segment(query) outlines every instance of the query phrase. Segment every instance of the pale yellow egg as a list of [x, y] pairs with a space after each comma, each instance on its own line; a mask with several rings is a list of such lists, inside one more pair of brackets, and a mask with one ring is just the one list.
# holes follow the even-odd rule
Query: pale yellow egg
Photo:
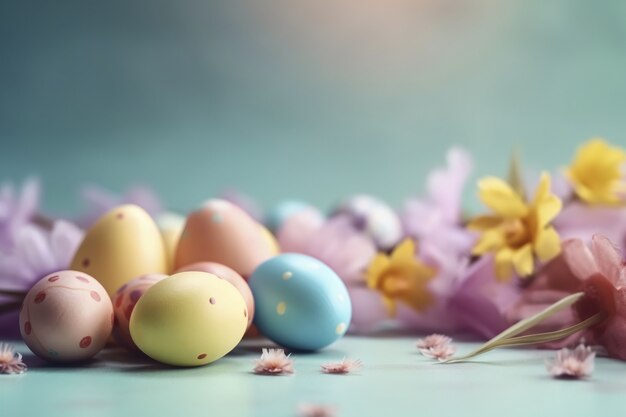
[[217, 360], [235, 348], [242, 338], [247, 328], [248, 311], [244, 299], [240, 293], [231, 283], [212, 274], [195, 271], [178, 273], [155, 284], [139, 299], [131, 316], [130, 331], [133, 340], [139, 349], [151, 358], [166, 364], [178, 366], [201, 366]]
[[103, 216], [88, 230], [84, 239], [75, 255], [70, 267], [71, 269], [87, 273], [99, 281], [111, 297], [120, 286], [139, 276], [155, 273], [167, 274], [168, 266], [165, 247], [159, 229], [148, 213], [140, 207], [133, 205], [122, 205], [111, 210]]

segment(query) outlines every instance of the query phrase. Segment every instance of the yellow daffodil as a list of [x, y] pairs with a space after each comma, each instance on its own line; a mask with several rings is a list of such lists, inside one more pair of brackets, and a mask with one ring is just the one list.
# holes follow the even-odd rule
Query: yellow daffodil
[[493, 211], [493, 215], [478, 216], [467, 225], [472, 230], [480, 231], [481, 235], [472, 253], [479, 256], [489, 252], [495, 253], [495, 269], [497, 278], [502, 281], [510, 280], [514, 271], [522, 277], [529, 276], [534, 272], [535, 256], [542, 261], [550, 260], [560, 253], [560, 237], [550, 224], [561, 210], [561, 200], [550, 192], [550, 175], [543, 173], [533, 200], [528, 202], [506, 182], [497, 178], [489, 177], [479, 181], [479, 195], [484, 204]]
[[425, 265], [415, 257], [415, 243], [410, 239], [406, 239], [397, 246], [390, 255], [379, 253], [372, 261], [367, 272], [367, 286], [381, 293], [390, 316], [394, 316], [396, 311], [396, 302], [402, 302], [418, 311], [423, 311], [433, 302], [433, 298], [427, 288], [428, 282], [435, 276], [436, 272], [433, 268]]
[[611, 147], [607, 142], [600, 138], [595, 138], [588, 141], [579, 148], [571, 165], [566, 169], [565, 174], [571, 183], [577, 196], [582, 200], [590, 204], [613, 205], [625, 203], [626, 185], [623, 168], [626, 161], [626, 152], [618, 147]]

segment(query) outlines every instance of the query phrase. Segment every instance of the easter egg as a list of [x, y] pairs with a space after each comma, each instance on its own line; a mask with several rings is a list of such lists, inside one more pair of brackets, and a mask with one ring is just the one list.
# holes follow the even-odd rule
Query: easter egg
[[248, 323], [247, 327], [249, 327], [252, 322], [254, 315], [254, 301], [252, 293], [246, 281], [234, 270], [222, 264], [211, 262], [201, 262], [185, 266], [176, 272], [195, 271], [205, 272], [211, 274], [212, 274], [231, 283], [240, 293], [244, 299], [247, 307], [248, 315]]
[[238, 207], [226, 201], [214, 199], [205, 203], [203, 208], [190, 214], [187, 219], [184, 230], [178, 245], [175, 262], [176, 269], [198, 262], [218, 262], [233, 269], [246, 279], [260, 263], [272, 256], [275, 250], [263, 233], [258, 223]]
[[139, 299], [131, 316], [130, 331], [133, 340], [139, 349], [151, 358], [166, 364], [178, 366], [199, 366], [213, 362], [230, 352], [241, 340], [247, 327], [248, 312], [245, 301], [238, 290], [226, 280], [205, 272], [189, 271], [175, 274], [155, 284]]
[[351, 302], [345, 285], [333, 270], [317, 259], [302, 254], [282, 254], [262, 263], [248, 280], [255, 299], [255, 317], [254, 322], [260, 332], [273, 341], [287, 348], [306, 351], [314, 351], [330, 345], [344, 335], [350, 323], [351, 317]]
[[350, 215], [353, 219], [356, 227], [366, 232], [374, 241], [379, 248], [385, 250], [392, 248], [402, 238], [402, 229], [400, 219], [394, 210], [383, 201], [368, 195], [356, 195], [346, 200], [337, 208], [336, 213], [341, 213]]
[[261, 224], [259, 224], [261, 231], [262, 236], [264, 237], [271, 249], [271, 256], [274, 256], [279, 254], [280, 253], [280, 249], [279, 244], [276, 238], [266, 227]]
[[185, 218], [177, 213], [167, 212], [157, 217], [156, 221], [162, 237], [165, 249], [168, 265], [167, 272], [172, 273], [174, 266], [174, 261], [179, 240], [183, 230], [185, 222]]
[[113, 334], [117, 342], [128, 349], [135, 350], [136, 347], [131, 337], [129, 327], [130, 318], [136, 304], [146, 291], [156, 283], [168, 277], [163, 274], [149, 274], [134, 279], [120, 287], [112, 299], [115, 318], [113, 329]]
[[265, 223], [268, 229], [274, 232], [277, 232], [285, 221], [290, 217], [304, 210], [312, 208], [308, 203], [296, 200], [285, 200], [270, 209], [265, 217]]
[[90, 274], [100, 282], [111, 296], [122, 285], [136, 277], [152, 273], [166, 273], [168, 268], [166, 254], [162, 238], [158, 228], [148, 213], [140, 207], [133, 205], [122, 205], [111, 210], [100, 218], [89, 230], [75, 255], [70, 268]]
[[78, 271], [66, 270], [50, 274], [36, 283], [25, 297], [19, 317], [21, 334], [28, 347], [38, 356], [46, 360], [63, 362], [80, 361], [91, 358], [104, 347], [110, 335], [113, 324], [113, 309], [111, 301], [102, 285], [92, 277]]

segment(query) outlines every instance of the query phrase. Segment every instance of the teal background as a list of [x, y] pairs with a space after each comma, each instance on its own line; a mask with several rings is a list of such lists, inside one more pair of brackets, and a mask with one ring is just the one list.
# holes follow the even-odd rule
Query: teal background
[[325, 207], [349, 193], [365, 190], [400, 205], [406, 195], [422, 191], [424, 174], [443, 161], [445, 149], [457, 143], [473, 151], [477, 164], [476, 175], [504, 173], [509, 153], [517, 147], [532, 168], [557, 168], [569, 162], [576, 145], [593, 135], [603, 135], [616, 144], [626, 144], [626, 5], [623, 1], [541, 0], [332, 0], [130, 1], [82, 1], [61, 2], [1, 2], [0, 14], [0, 179], [20, 179], [29, 174], [40, 174], [45, 186], [45, 207], [55, 213], [78, 211], [77, 188], [84, 183], [98, 183], [119, 192], [129, 183], [151, 184], [172, 208], [188, 209], [226, 186], [236, 186], [270, 205], [289, 197], [302, 198]]
[[[626, 145], [626, 2], [573, 0], [355, 0], [105, 1], [79, 0], [59, 2], [4, 1], [0, 5], [0, 179], [21, 179], [34, 173], [43, 179], [46, 209], [54, 213], [76, 213], [80, 208], [75, 192], [81, 184], [96, 183], [120, 192], [130, 183], [151, 184], [172, 208], [186, 210], [228, 185], [251, 193], [267, 206], [286, 198], [302, 198], [325, 207], [351, 192], [370, 192], [399, 205], [408, 194], [421, 192], [426, 172], [443, 162], [445, 150], [454, 143], [470, 149], [476, 158], [476, 175], [505, 173], [509, 152], [518, 148], [531, 168], [555, 169], [569, 162], [576, 145], [592, 135], [603, 135], [616, 144]], [[319, 354], [296, 357], [297, 376], [280, 378], [250, 376], [251, 361], [260, 351], [243, 349], [211, 366], [193, 370], [170, 370], [126, 364], [108, 351], [92, 367], [64, 368], [45, 366], [29, 355], [30, 372], [19, 377], [0, 377], [0, 415], [10, 417], [45, 415], [49, 417], [143, 415], [157, 416], [290, 416], [299, 402], [324, 402], [340, 406], [340, 416], [404, 415], [419, 416], [624, 416], [625, 364], [601, 358], [591, 381], [551, 381], [542, 366], [548, 352], [512, 350], [490, 353], [481, 364], [433, 366], [415, 353], [413, 338], [373, 339], [348, 338]], [[320, 375], [318, 364], [345, 356], [363, 359], [365, 367], [359, 375], [342, 377]]]

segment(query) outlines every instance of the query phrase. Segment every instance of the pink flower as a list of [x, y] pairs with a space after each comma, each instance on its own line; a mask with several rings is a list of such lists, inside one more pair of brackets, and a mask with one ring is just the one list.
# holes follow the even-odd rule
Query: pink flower
[[563, 207], [562, 211], [554, 221], [554, 226], [563, 240], [568, 239], [581, 239], [588, 244], [595, 234], [601, 234], [605, 236], [610, 240], [621, 244], [626, 242], [626, 210], [622, 207], [616, 207], [589, 205], [579, 201], [573, 201]]
[[300, 417], [335, 417], [337, 414], [337, 409], [331, 406], [318, 404], [300, 404], [297, 409], [297, 415]]
[[574, 349], [564, 348], [557, 352], [555, 358], [551, 361], [546, 361], [546, 367], [548, 371], [553, 377], [560, 378], [583, 378], [591, 376], [594, 368], [595, 353], [592, 349], [581, 344]]
[[358, 371], [362, 366], [362, 362], [359, 360], [353, 360], [344, 358], [341, 362], [326, 363], [321, 366], [322, 372], [329, 374], [346, 374], [351, 372]]
[[21, 354], [16, 352], [11, 345], [0, 342], [0, 374], [19, 374], [23, 373], [27, 370], [27, 366], [23, 363]]
[[431, 359], [435, 359], [439, 361], [444, 361], [452, 357], [456, 351], [456, 348], [452, 345], [448, 343], [443, 343], [427, 348], [420, 349], [420, 353], [424, 356]]
[[290, 355], [285, 355], [284, 350], [282, 349], [267, 349], [263, 348], [260, 359], [256, 360], [253, 372], [262, 375], [277, 375], [292, 374], [294, 373], [293, 360], [290, 359]]
[[452, 342], [452, 338], [444, 335], [438, 334], [433, 334], [428, 336], [417, 341], [416, 346], [419, 350], [426, 349], [430, 349], [437, 346], [450, 344]]
[[626, 268], [622, 253], [614, 247], [608, 238], [596, 234], [592, 239], [591, 250], [580, 240], [573, 241], [564, 252], [567, 261], [574, 275], [583, 281], [582, 288], [586, 295], [574, 305], [574, 310], [581, 321], [599, 313], [604, 313], [606, 317], [602, 322], [590, 328], [589, 336], [592, 342], [603, 346], [611, 357], [626, 360]]

